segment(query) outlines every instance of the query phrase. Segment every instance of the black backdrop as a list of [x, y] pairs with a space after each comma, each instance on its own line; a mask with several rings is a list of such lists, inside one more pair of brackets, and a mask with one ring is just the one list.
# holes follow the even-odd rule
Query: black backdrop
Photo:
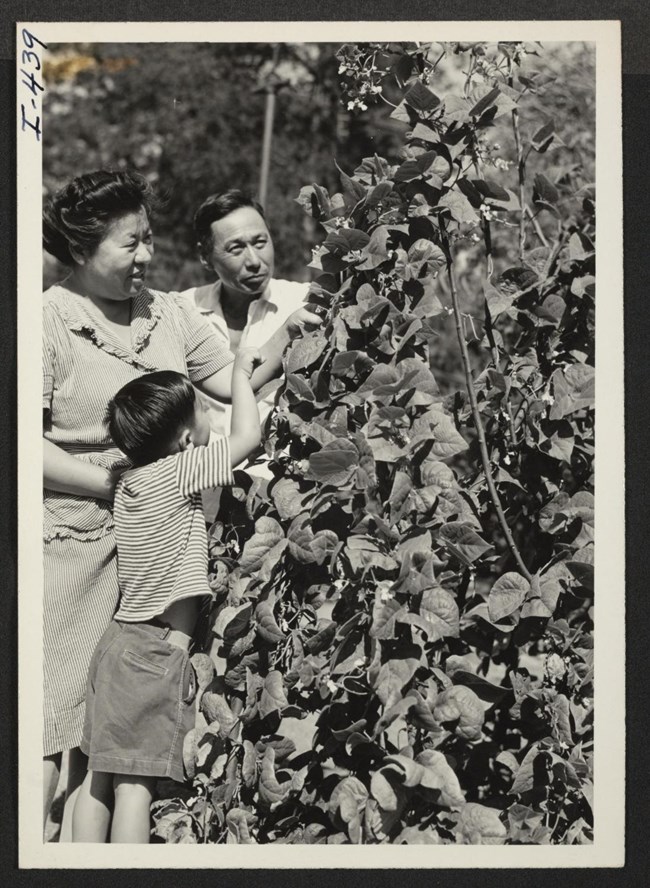
[[[430, 0], [301, 0], [274, 0], [273, 4], [243, 0], [134, 0], [127, 4], [112, 0], [4, 0], [0, 21], [0, 260], [3, 284], [0, 288], [0, 361], [0, 444], [4, 458], [0, 476], [0, 551], [3, 557], [0, 572], [0, 723], [2, 762], [0, 769], [0, 838], [2, 883], [14, 886], [110, 886], [207, 885], [227, 884], [231, 888], [263, 884], [275, 888], [298, 888], [309, 880], [310, 888], [336, 884], [343, 888], [369, 882], [376, 888], [425, 885], [456, 886], [475, 880], [488, 888], [509, 884], [531, 888], [557, 883], [568, 886], [640, 886], [650, 883], [650, 862], [646, 834], [650, 815], [647, 746], [650, 731], [646, 644], [649, 629], [647, 589], [650, 511], [646, 489], [649, 398], [647, 344], [650, 340], [648, 224], [649, 178], [647, 171], [650, 107], [650, 32], [647, 0], [548, 0], [543, 5], [537, 0], [464, 0], [463, 4]], [[626, 867], [621, 870], [311, 870], [17, 870], [17, 712], [16, 457], [16, 262], [15, 21], [232, 21], [287, 20], [318, 21], [326, 19], [342, 21], [379, 20], [457, 20], [622, 19], [623, 42], [626, 450], [627, 580], [627, 780]], [[603, 590], [603, 594], [620, 594], [620, 590]]]

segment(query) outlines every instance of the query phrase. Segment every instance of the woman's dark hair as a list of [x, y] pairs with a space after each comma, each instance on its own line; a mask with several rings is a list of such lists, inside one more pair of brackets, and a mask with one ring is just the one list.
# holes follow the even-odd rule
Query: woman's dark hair
[[142, 466], [169, 455], [175, 435], [193, 420], [197, 393], [188, 379], [180, 373], [173, 371], [157, 371], [139, 377], [123, 386], [109, 402], [105, 421], [112, 439], [136, 466]]
[[207, 260], [213, 246], [213, 240], [211, 228], [212, 223], [225, 217], [235, 210], [246, 207], [254, 208], [264, 220], [264, 211], [260, 203], [254, 199], [250, 193], [239, 189], [231, 189], [226, 191], [213, 194], [204, 201], [195, 213], [193, 224], [197, 242], [201, 256]]
[[110, 223], [126, 213], [137, 212], [143, 207], [149, 214], [157, 202], [153, 191], [147, 180], [137, 172], [98, 170], [75, 178], [46, 201], [43, 214], [43, 245], [46, 250], [66, 265], [75, 265], [71, 249], [85, 255], [92, 255], [103, 238]]

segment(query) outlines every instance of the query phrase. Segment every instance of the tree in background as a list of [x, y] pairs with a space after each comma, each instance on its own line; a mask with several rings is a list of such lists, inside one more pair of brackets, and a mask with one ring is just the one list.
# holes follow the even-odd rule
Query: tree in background
[[[204, 273], [195, 253], [191, 224], [194, 211], [210, 192], [230, 187], [258, 188], [266, 86], [271, 81], [277, 94], [267, 213], [275, 240], [277, 275], [305, 280], [315, 228], [292, 199], [302, 183], [316, 180], [335, 185], [334, 156], [345, 167], [348, 158], [386, 141], [369, 134], [369, 127], [349, 122], [339, 106], [339, 80], [333, 46], [312, 44], [280, 44], [275, 54], [273, 44], [168, 44], [80, 44], [53, 46], [45, 67], [46, 91], [43, 154], [45, 190], [49, 193], [80, 173], [101, 167], [132, 167], [145, 174], [167, 201], [155, 223], [156, 257], [151, 272], [152, 285], [164, 289], [177, 289], [205, 281]], [[60, 269], [46, 265], [46, 284], [60, 275]]]

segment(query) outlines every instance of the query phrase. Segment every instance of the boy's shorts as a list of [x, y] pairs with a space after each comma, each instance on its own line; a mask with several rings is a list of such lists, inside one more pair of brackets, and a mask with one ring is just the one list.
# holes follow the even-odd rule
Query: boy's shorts
[[87, 686], [85, 723], [80, 747], [89, 758], [89, 769], [116, 774], [168, 777], [180, 782], [185, 780], [182, 754], [184, 737], [195, 725], [195, 709], [196, 679], [188, 652], [166, 640], [169, 629], [158, 623], [125, 623], [113, 620], [98, 644], [90, 664]]

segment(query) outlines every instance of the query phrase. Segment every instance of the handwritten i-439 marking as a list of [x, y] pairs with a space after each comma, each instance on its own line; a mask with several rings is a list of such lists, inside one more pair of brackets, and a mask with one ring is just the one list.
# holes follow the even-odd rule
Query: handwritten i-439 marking
[[[36, 111], [40, 109], [37, 100], [44, 91], [44, 87], [34, 75], [41, 70], [42, 64], [38, 47], [46, 49], [47, 45], [24, 27], [22, 33], [23, 49], [21, 55], [21, 62], [24, 67], [19, 68], [23, 78], [21, 84], [34, 94], [31, 98], [32, 109]], [[21, 128], [23, 132], [29, 128], [35, 135], [38, 142], [41, 138], [41, 116], [37, 113], [32, 119], [28, 115], [25, 104], [21, 103], [20, 107], [21, 113]]]

